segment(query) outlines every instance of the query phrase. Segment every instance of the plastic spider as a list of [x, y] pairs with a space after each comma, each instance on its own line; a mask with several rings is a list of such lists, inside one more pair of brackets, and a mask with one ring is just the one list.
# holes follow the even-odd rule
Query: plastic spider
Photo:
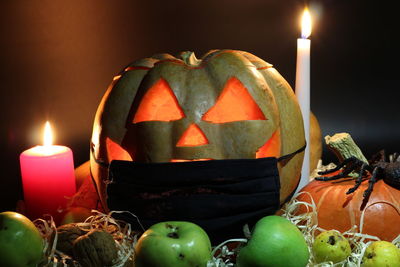
[[334, 168], [317, 174], [322, 175], [329, 174], [342, 169], [340, 173], [336, 175], [328, 177], [316, 177], [315, 180], [324, 181], [331, 181], [347, 177], [351, 172], [356, 171], [358, 175], [355, 181], [355, 185], [346, 192], [346, 194], [350, 194], [357, 190], [363, 180], [367, 179], [368, 172], [370, 175], [368, 188], [363, 192], [364, 199], [368, 198], [373, 190], [374, 185], [379, 179], [383, 179], [385, 183], [400, 190], [400, 157], [398, 153], [395, 153], [389, 156], [389, 161], [386, 161], [385, 151], [381, 150], [370, 159], [367, 163], [354, 156], [346, 159]]

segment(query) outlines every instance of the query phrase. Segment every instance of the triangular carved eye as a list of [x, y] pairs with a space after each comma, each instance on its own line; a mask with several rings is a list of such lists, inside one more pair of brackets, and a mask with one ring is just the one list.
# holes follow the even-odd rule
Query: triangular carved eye
[[249, 120], [266, 120], [266, 118], [261, 110], [250, 94], [245, 86], [235, 77], [231, 77], [227, 82], [222, 92], [218, 98], [215, 105], [212, 107], [203, 115], [202, 120], [213, 123], [223, 123], [236, 121]]
[[140, 103], [137, 111], [133, 119], [133, 123], [136, 123], [146, 121], [171, 121], [178, 120], [185, 117], [185, 116], [177, 100], [177, 99], [166, 80], [161, 78], [150, 88], [148, 90], [142, 99]]

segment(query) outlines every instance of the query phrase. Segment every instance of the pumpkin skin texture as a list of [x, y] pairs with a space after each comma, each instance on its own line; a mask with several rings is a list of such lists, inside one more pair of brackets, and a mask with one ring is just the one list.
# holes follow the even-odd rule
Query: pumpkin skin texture
[[[165, 53], [133, 62], [113, 79], [98, 108], [94, 122], [92, 138], [91, 169], [102, 199], [103, 206], [106, 202], [104, 182], [107, 178], [107, 169], [96, 163], [93, 157], [107, 163], [114, 159], [144, 162], [168, 162], [197, 160], [248, 159], [271, 156], [278, 157], [295, 151], [304, 145], [304, 132], [302, 115], [292, 89], [282, 76], [268, 63], [249, 53], [235, 50], [215, 50], [207, 52], [201, 59], [196, 59], [192, 52], [182, 52], [177, 58]], [[299, 181], [304, 152], [278, 165], [281, 183], [280, 198], [282, 204], [295, 189]]]
[[[341, 232], [349, 230], [353, 225], [357, 225], [359, 230], [362, 211], [365, 210], [364, 225], [361, 233], [377, 236], [382, 240], [390, 242], [400, 234], [400, 190], [394, 188], [386, 184], [383, 180], [379, 180], [374, 186], [373, 191], [367, 203], [363, 203], [363, 192], [368, 188], [368, 181], [364, 181], [354, 193], [346, 195], [347, 190], [354, 186], [354, 180], [349, 178], [336, 181], [326, 182], [313, 180], [300, 191], [310, 193], [316, 204], [318, 213], [318, 223], [321, 228], [326, 229], [335, 229]], [[311, 203], [309, 194], [302, 194], [297, 197], [297, 200]], [[299, 206], [298, 215], [306, 212], [305, 206]]]
[[317, 118], [313, 112], [310, 112], [310, 175], [313, 171], [313, 170], [317, 168], [318, 162], [321, 159], [323, 147], [322, 144], [322, 132]]

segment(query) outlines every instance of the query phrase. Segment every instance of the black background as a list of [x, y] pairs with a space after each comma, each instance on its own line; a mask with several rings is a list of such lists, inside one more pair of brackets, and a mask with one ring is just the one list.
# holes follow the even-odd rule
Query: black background
[[[199, 57], [208, 50], [225, 48], [246, 50], [273, 64], [294, 88], [297, 40], [300, 34], [299, 20], [306, 2], [291, 0], [280, 1], [258, 0], [211, 0], [127, 1], [29, 0], [5, 0], [0, 2], [0, 44], [1, 120], [0, 125], [1, 139], [0, 210], [15, 209], [15, 201], [22, 198], [22, 193], [19, 166], [19, 154], [24, 150], [42, 142], [40, 136], [45, 121], [50, 120], [54, 127], [56, 143], [68, 146], [73, 150], [76, 167], [89, 159], [89, 143], [94, 115], [98, 104], [113, 76], [131, 61], [161, 52], [174, 53], [185, 50], [194, 51]], [[398, 139], [400, 135], [399, 102], [399, 40], [399, 13], [390, 1], [321, 0], [309, 2], [314, 21], [311, 56], [311, 108], [319, 120], [324, 135], [348, 131], [367, 157], [382, 148], [391, 153], [400, 150]], [[324, 151], [323, 158], [325, 164], [334, 159], [330, 152]]]

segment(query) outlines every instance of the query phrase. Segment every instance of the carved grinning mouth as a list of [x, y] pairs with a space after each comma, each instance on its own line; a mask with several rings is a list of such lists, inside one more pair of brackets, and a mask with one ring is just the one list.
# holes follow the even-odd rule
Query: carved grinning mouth
[[211, 158], [206, 158], [208, 159], [171, 159], [170, 162], [183, 162], [198, 161], [204, 161], [215, 160]]
[[[256, 153], [256, 157], [254, 158], [273, 157], [279, 157], [280, 155], [280, 148], [281, 150], [280, 143], [280, 131], [278, 128], [272, 135], [264, 144], [264, 145], [259, 148]], [[215, 160], [212, 158], [202, 158], [198, 159], [171, 159], [170, 162], [183, 162], [196, 161], [200, 161]]]
[[281, 146], [280, 129], [278, 128], [272, 135], [265, 143], [265, 144], [258, 149], [256, 153], [256, 158], [273, 157], [279, 157], [281, 153]]

